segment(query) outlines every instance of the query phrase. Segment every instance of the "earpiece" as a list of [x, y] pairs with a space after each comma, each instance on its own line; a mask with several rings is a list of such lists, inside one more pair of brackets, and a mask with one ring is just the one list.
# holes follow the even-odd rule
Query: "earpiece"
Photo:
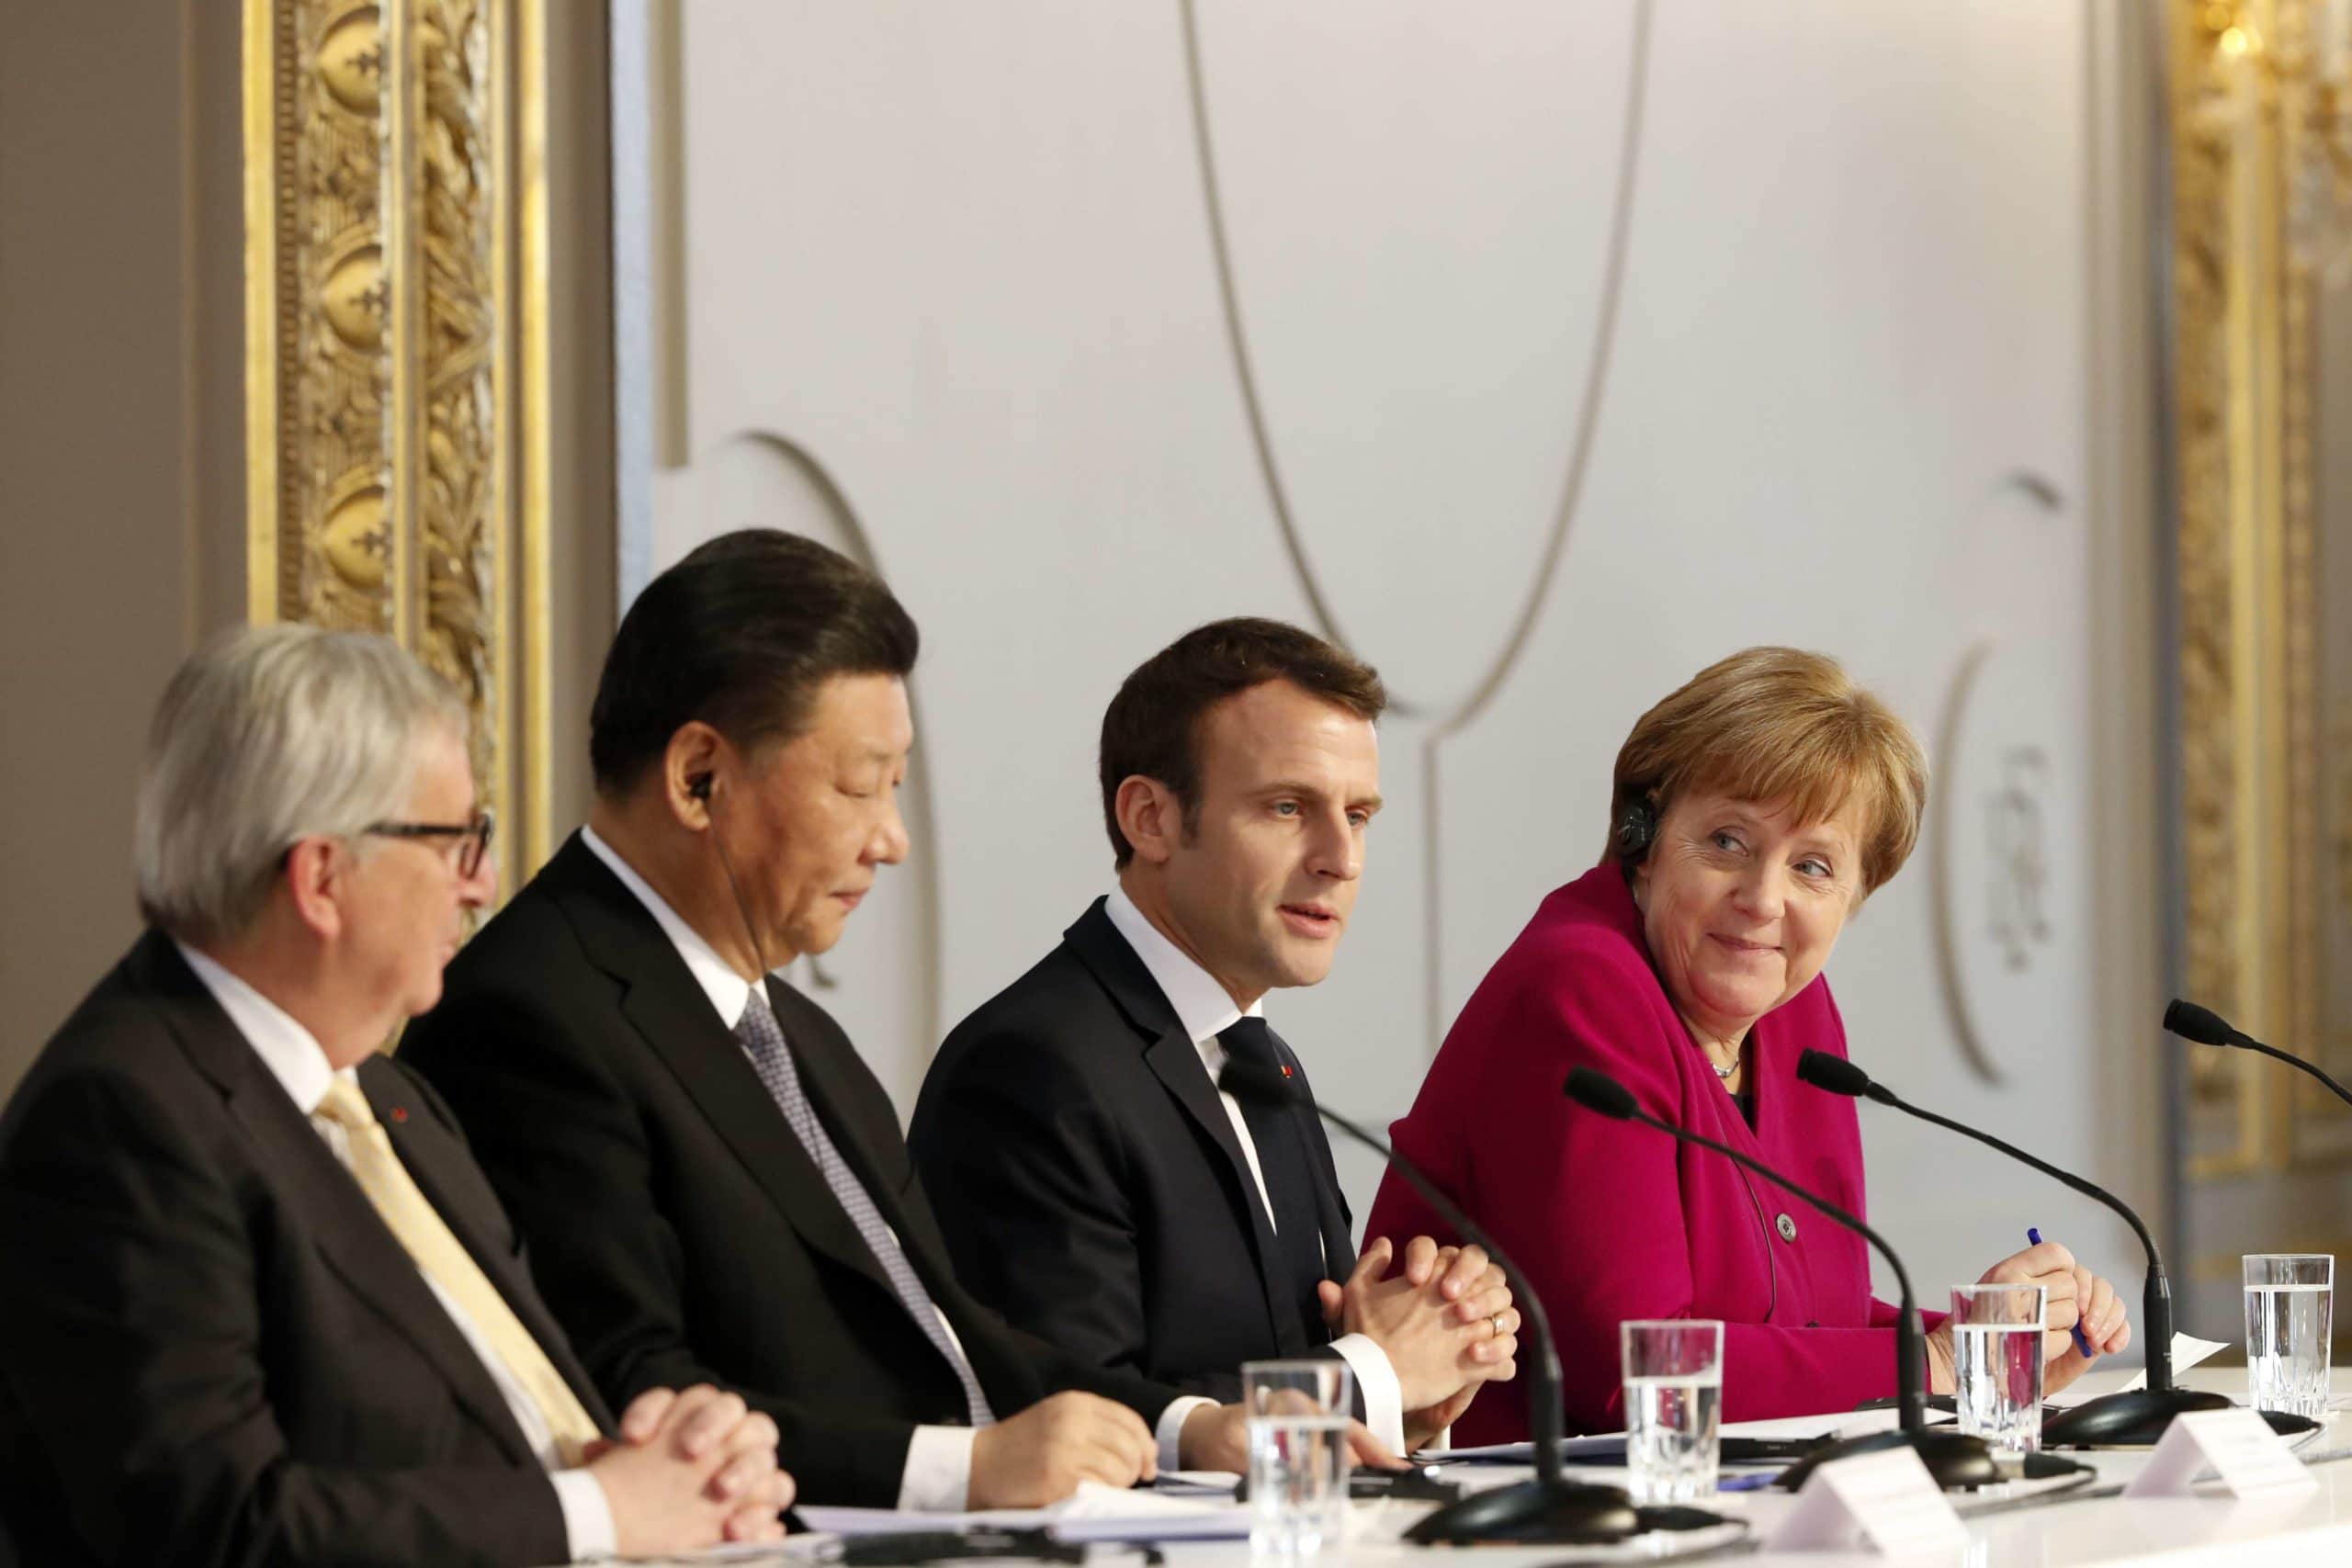
[[1656, 836], [1657, 820], [1656, 809], [1649, 797], [1644, 795], [1629, 803], [1615, 825], [1612, 840], [1619, 861], [1630, 863], [1637, 862], [1645, 857]]

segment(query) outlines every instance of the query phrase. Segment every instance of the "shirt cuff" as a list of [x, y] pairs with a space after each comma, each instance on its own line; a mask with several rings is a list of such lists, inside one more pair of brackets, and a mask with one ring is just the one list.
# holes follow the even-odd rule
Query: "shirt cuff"
[[897, 1506], [899, 1511], [954, 1513], [967, 1510], [977, 1428], [967, 1427], [917, 1426], [910, 1439]]
[[1171, 1472], [1184, 1468], [1182, 1461], [1181, 1437], [1184, 1422], [1195, 1409], [1216, 1404], [1217, 1401], [1199, 1396], [1180, 1396], [1170, 1403], [1161, 1413], [1156, 1427], [1159, 1469], [1164, 1472]]
[[564, 1521], [570, 1558], [576, 1562], [615, 1557], [617, 1552], [616, 1530], [607, 1498], [595, 1476], [584, 1469], [567, 1469], [549, 1473]]
[[1401, 1383], [1383, 1348], [1368, 1336], [1352, 1332], [1331, 1341], [1331, 1347], [1351, 1368], [1362, 1397], [1365, 1424], [1374, 1438], [1395, 1454], [1405, 1454]]

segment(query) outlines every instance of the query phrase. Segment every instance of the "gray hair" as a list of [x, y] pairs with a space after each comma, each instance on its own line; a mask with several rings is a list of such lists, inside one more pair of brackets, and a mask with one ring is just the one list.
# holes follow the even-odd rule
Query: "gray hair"
[[290, 624], [237, 629], [209, 643], [182, 664], [164, 693], [150, 730], [135, 808], [134, 855], [139, 907], [149, 922], [186, 941], [225, 941], [245, 934], [269, 901], [286, 852], [307, 835], [352, 837], [401, 811], [415, 784], [419, 734], [429, 725], [446, 725], [465, 735], [468, 713], [457, 694], [397, 645], [380, 637]]

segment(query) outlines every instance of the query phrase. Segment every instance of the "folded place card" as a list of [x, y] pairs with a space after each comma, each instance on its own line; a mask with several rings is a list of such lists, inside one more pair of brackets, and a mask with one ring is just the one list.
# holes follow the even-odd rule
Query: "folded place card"
[[1799, 1493], [1796, 1505], [1764, 1542], [1765, 1550], [1794, 1551], [1872, 1550], [1886, 1556], [1944, 1548], [1967, 1540], [1966, 1529], [1915, 1451], [1902, 1447], [1866, 1454], [1818, 1466]]
[[2279, 1495], [2316, 1489], [2319, 1481], [2258, 1413], [2244, 1407], [2178, 1415], [2166, 1428], [2142, 1472], [2123, 1489], [2126, 1497], [2185, 1496], [2209, 1469], [2234, 1497]]

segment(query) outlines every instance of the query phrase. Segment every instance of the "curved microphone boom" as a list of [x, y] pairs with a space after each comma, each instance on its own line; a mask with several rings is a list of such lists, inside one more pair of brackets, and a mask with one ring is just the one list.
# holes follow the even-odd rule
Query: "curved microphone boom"
[[1536, 1472], [1532, 1481], [1476, 1492], [1430, 1514], [1404, 1532], [1407, 1539], [1425, 1545], [1505, 1541], [1565, 1544], [1607, 1543], [1628, 1539], [1646, 1528], [1625, 1492], [1620, 1488], [1569, 1481], [1563, 1475], [1563, 1421], [1559, 1367], [1547, 1317], [1522, 1274], [1497, 1243], [1411, 1162], [1381, 1138], [1314, 1100], [1298, 1084], [1264, 1065], [1232, 1059], [1220, 1071], [1218, 1088], [1239, 1100], [1274, 1106], [1306, 1105], [1341, 1133], [1375, 1152], [1400, 1172], [1465, 1239], [1481, 1247], [1508, 1275], [1532, 1347], [1529, 1400]]
[[2285, 1063], [2312, 1076], [2339, 1098], [2352, 1104], [2352, 1093], [2318, 1066], [2290, 1053], [2270, 1046], [2240, 1032], [2211, 1010], [2181, 998], [2174, 998], [2165, 1010], [2162, 1024], [2165, 1031], [2198, 1043], [2247, 1050]]
[[[2137, 1213], [2109, 1191], [1983, 1131], [1908, 1103], [1849, 1060], [1810, 1049], [1799, 1057], [1798, 1078], [1835, 1094], [1864, 1098], [1984, 1144], [2106, 1206], [2124, 1219], [2143, 1246], [2146, 1260], [2143, 1306], [2147, 1342], [2146, 1388], [2102, 1395], [2044, 1419], [2043, 1438], [2053, 1445], [2135, 1446], [2154, 1444], [2177, 1414], [2229, 1407], [2232, 1402], [2221, 1394], [2177, 1388], [2174, 1382], [2171, 1358], [2173, 1311], [2168, 1277], [2155, 1240]], [[2281, 1431], [2308, 1430], [2312, 1424], [2300, 1417], [2265, 1415]]]
[[1585, 1066], [1569, 1073], [1564, 1091], [1580, 1105], [1614, 1119], [1634, 1122], [1724, 1156], [1798, 1197], [1835, 1223], [1861, 1235], [1890, 1265], [1896, 1278], [1900, 1297], [1895, 1339], [1899, 1428], [1828, 1444], [1781, 1475], [1781, 1484], [1792, 1488], [1803, 1483], [1818, 1465], [1860, 1453], [1905, 1447], [1915, 1450], [1940, 1487], [1974, 1488], [2002, 1479], [1985, 1443], [1949, 1427], [1928, 1427], [1925, 1411], [1925, 1350], [1916, 1300], [1907, 1272], [1888, 1242], [1860, 1218], [1796, 1184], [1773, 1168], [1718, 1141], [1670, 1123], [1642, 1111], [1633, 1092], [1609, 1075]]

